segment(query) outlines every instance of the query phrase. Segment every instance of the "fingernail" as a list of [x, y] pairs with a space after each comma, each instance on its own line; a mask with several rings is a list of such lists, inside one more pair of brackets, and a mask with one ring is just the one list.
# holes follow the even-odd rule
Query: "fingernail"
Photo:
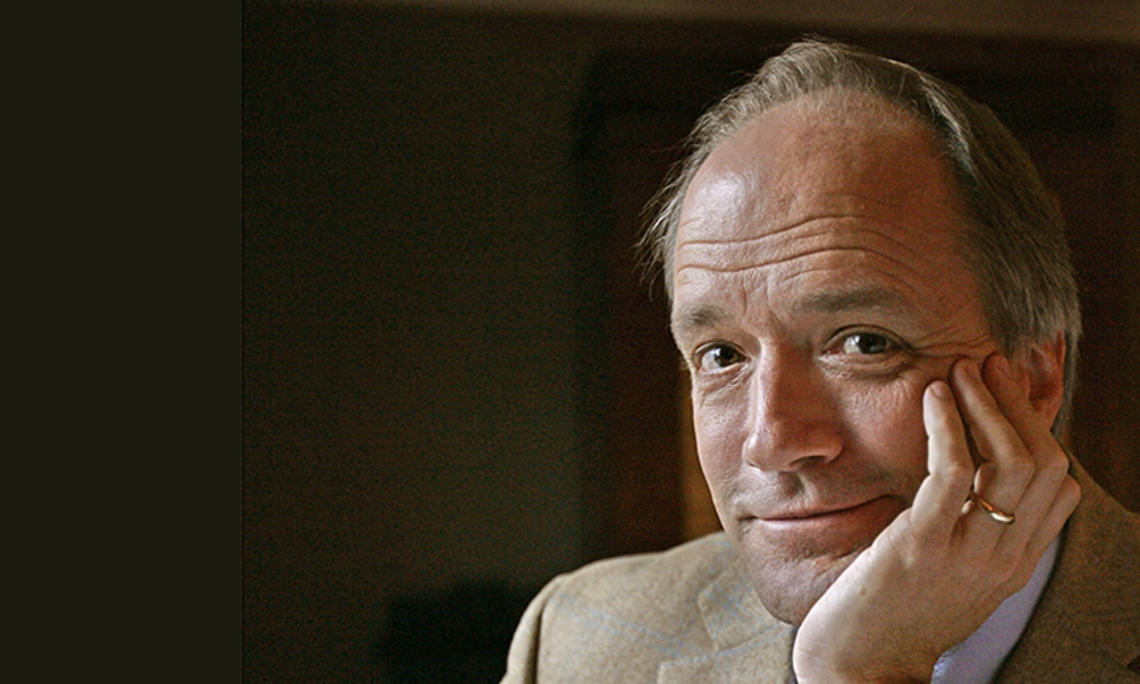
[[948, 386], [945, 382], [938, 380], [931, 383], [930, 388], [931, 393], [936, 397], [940, 399], [945, 400], [950, 397], [950, 391]]

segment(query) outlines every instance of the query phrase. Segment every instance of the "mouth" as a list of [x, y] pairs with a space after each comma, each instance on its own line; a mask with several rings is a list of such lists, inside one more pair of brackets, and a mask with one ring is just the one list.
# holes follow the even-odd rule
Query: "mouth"
[[863, 507], [872, 505], [877, 502], [888, 497], [877, 497], [872, 499], [851, 505], [842, 505], [831, 507], [821, 507], [813, 509], [795, 509], [769, 516], [757, 516], [761, 521], [773, 523], [803, 521], [831, 516], [838, 516], [857, 511]]
[[752, 518], [753, 522], [764, 536], [776, 542], [798, 542], [810, 538], [819, 540], [832, 539], [836, 541], [871, 540], [905, 508], [897, 498], [889, 496], [880, 496], [856, 504], [832, 507], [822, 507], [782, 511], [774, 515]]

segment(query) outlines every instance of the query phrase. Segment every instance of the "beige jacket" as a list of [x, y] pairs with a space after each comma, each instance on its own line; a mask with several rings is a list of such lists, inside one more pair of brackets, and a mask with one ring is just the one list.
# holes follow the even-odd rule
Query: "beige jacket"
[[[769, 615], [762, 606], [725, 534], [717, 533], [664, 552], [601, 561], [552, 580], [532, 602], [523, 617], [510, 648], [505, 682], [789, 682], [792, 628]], [[999, 674], [998, 682], [1140, 682], [1137, 660], [1140, 656], [1140, 517], [1117, 504], [1075, 463], [1073, 473], [1082, 486], [1082, 501], [1068, 524], [1063, 549], [1026, 631]]]

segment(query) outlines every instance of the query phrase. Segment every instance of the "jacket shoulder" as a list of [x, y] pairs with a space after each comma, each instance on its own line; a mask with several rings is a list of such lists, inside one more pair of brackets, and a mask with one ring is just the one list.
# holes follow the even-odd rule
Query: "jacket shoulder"
[[555, 578], [536, 596], [527, 609], [512, 641], [505, 682], [529, 682], [569, 676], [578, 679], [603, 681], [613, 677], [653, 680], [660, 662], [707, 653], [711, 647], [698, 605], [699, 593], [736, 561], [736, 556], [725, 534], [716, 533], [662, 552], [620, 557], [598, 561]]
[[643, 611], [658, 612], [669, 603], [690, 603], [698, 592], [735, 560], [736, 556], [724, 532], [706, 536], [662, 552], [625, 556], [597, 561], [557, 579], [560, 596], [607, 606], [613, 612], [635, 615]]

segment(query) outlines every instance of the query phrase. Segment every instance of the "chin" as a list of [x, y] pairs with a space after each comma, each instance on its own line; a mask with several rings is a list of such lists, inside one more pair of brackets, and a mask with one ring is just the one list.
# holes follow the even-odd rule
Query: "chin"
[[798, 626], [819, 599], [861, 552], [861, 548], [838, 557], [822, 557], [792, 560], [765, 558], [746, 558], [755, 591], [768, 612], [781, 621]]

